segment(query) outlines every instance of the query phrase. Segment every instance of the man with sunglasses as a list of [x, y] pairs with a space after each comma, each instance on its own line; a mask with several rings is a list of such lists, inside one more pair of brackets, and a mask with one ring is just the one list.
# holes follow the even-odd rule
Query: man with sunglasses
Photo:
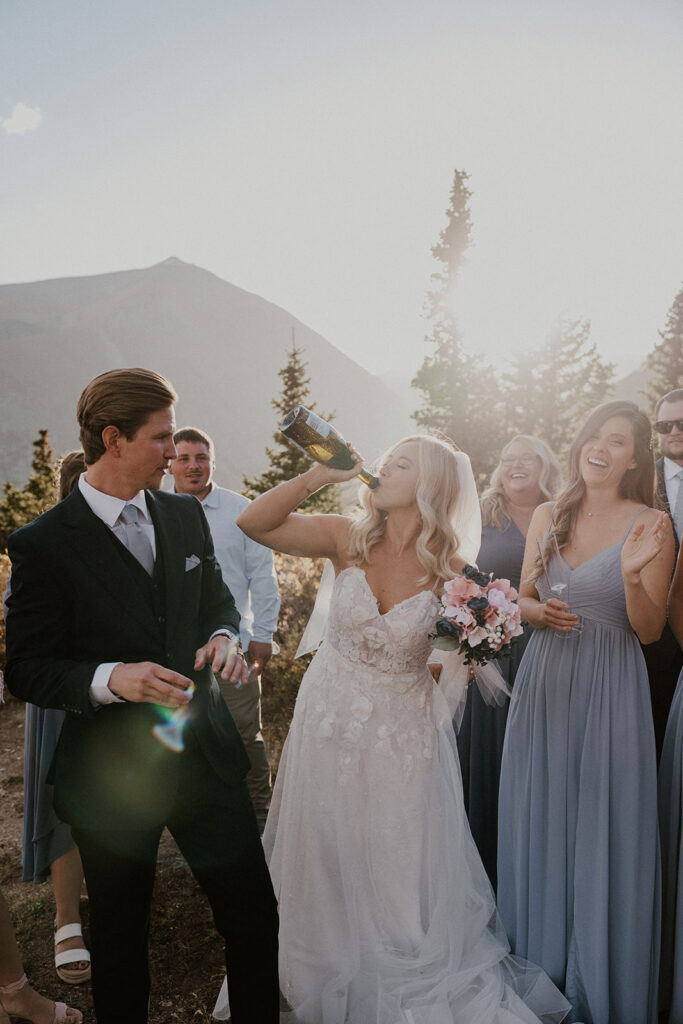
[[[673, 521], [678, 549], [683, 531], [683, 389], [676, 389], [663, 396], [658, 402], [655, 411], [655, 426], [662, 455], [656, 463], [657, 481], [657, 496], [660, 506], [669, 513]], [[667, 622], [660, 640], [643, 648], [649, 676], [655, 734], [658, 758], [661, 752], [668, 715], [680, 671], [683, 664], [683, 654]]]
[[672, 518], [678, 543], [680, 544], [683, 533], [683, 389], [678, 389], [670, 392], [658, 401], [655, 413], [656, 418], [655, 429], [659, 436], [659, 444], [662, 456], [657, 463], [658, 496], [664, 508], [668, 510]]

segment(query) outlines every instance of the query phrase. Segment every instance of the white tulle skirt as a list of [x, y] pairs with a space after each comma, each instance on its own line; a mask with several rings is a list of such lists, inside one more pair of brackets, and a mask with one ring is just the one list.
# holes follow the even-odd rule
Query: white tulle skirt
[[[264, 842], [280, 910], [281, 989], [292, 1010], [281, 1020], [298, 1024], [532, 1024], [559, 1024], [569, 1012], [569, 1004], [540, 969], [512, 956], [498, 917], [493, 894], [469, 830], [464, 810], [457, 748], [448, 706], [431, 680], [422, 680], [426, 699], [415, 701], [415, 687], [403, 696], [399, 687], [392, 705], [391, 725], [384, 729], [378, 705], [340, 699], [334, 707], [320, 697], [335, 677], [341, 682], [350, 665], [325, 645], [306, 674], [281, 760]], [[213, 1014], [219, 1019], [229, 1018], [225, 985]], [[405, 712], [404, 732], [395, 729]]]

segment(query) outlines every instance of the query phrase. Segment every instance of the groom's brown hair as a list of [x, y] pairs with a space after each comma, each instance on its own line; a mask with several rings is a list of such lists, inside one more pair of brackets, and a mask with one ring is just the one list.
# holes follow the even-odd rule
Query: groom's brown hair
[[93, 465], [106, 451], [102, 438], [102, 433], [106, 426], [115, 425], [127, 440], [131, 440], [152, 413], [168, 408], [177, 402], [178, 397], [172, 385], [163, 377], [153, 371], [141, 368], [124, 368], [106, 372], [93, 379], [82, 392], [77, 405], [77, 417], [80, 428], [80, 438], [87, 465]]

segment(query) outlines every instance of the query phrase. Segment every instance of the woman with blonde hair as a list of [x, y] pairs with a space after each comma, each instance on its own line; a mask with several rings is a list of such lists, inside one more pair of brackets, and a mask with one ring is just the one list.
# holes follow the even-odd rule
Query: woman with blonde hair
[[[519, 590], [526, 537], [533, 513], [538, 505], [553, 498], [559, 486], [561, 474], [560, 463], [546, 442], [531, 435], [520, 434], [512, 438], [504, 447], [498, 464], [491, 476], [490, 485], [481, 498], [482, 524], [482, 540], [476, 563], [481, 571], [493, 573], [494, 577], [507, 579]], [[470, 687], [462, 723], [457, 736], [463, 780], [465, 804], [472, 834], [494, 889], [497, 883], [496, 861], [497, 847], [498, 798], [502, 750], [509, 705], [493, 706], [486, 703], [476, 687]], [[497, 663], [507, 683], [512, 687], [518, 667], [530, 636], [530, 628], [526, 625], [522, 636], [513, 638], [510, 651]]]
[[[361, 516], [298, 515], [295, 508], [309, 495], [326, 484], [351, 479], [362, 467], [357, 454], [355, 470], [339, 471], [320, 465], [258, 497], [237, 521], [248, 535], [283, 552], [330, 559], [336, 573], [324, 641], [303, 679], [280, 765], [264, 841], [280, 909], [280, 983], [298, 1024], [341, 1024], [353, 1022], [432, 1024], [561, 1021], [568, 1006], [538, 969], [511, 959], [496, 913], [493, 895], [466, 824], [449, 692], [466, 684], [467, 668], [456, 654], [457, 670], [444, 669], [438, 686], [428, 669], [442, 583], [474, 558], [479, 546], [480, 521], [476, 491], [468, 457], [435, 438], [412, 436], [398, 443], [382, 458], [377, 489], [363, 491]], [[213, 1015], [228, 1015], [224, 1001]]]
[[572, 1020], [603, 1024], [657, 1024], [657, 977], [660, 913], [656, 759], [647, 670], [639, 642], [650, 643], [660, 636], [666, 617], [666, 599], [673, 561], [673, 536], [668, 518], [653, 509], [654, 470], [649, 419], [632, 402], [610, 402], [594, 410], [576, 435], [569, 452], [568, 482], [556, 502], [543, 504], [535, 511], [528, 533], [519, 601], [522, 615], [535, 628], [518, 672], [505, 735], [500, 784], [498, 877], [499, 908], [514, 951], [541, 964], [572, 1004]]

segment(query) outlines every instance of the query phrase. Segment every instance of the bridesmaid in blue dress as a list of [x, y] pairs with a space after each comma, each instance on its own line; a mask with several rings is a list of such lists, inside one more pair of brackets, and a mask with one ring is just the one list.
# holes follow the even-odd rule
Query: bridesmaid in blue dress
[[[55, 935], [55, 969], [61, 980], [70, 984], [79, 984], [89, 981], [91, 976], [90, 953], [84, 948], [79, 909], [83, 872], [80, 855], [72, 837], [70, 826], [58, 820], [53, 807], [53, 788], [46, 779], [61, 731], [65, 715], [64, 711], [42, 708], [26, 703], [24, 754], [24, 819], [22, 849], [22, 881], [44, 882], [49, 875], [52, 881], [56, 908]], [[85, 468], [83, 451], [77, 450], [62, 456], [58, 468], [58, 487], [60, 501], [70, 492]]]
[[[559, 485], [561, 470], [560, 463], [544, 440], [528, 435], [517, 435], [504, 447], [501, 458], [481, 499], [482, 539], [477, 564], [482, 571], [493, 573], [496, 578], [507, 579], [519, 590], [526, 535], [534, 510], [541, 503], [554, 497]], [[498, 793], [503, 742], [509, 705], [495, 706], [485, 702], [476, 686], [470, 686], [464, 713], [457, 737], [466, 809], [472, 834], [492, 885], [496, 888]], [[513, 638], [510, 653], [496, 663], [511, 687], [531, 630], [525, 626], [523, 635]]]
[[[668, 1024], [683, 1024], [683, 671], [679, 678], [668, 720], [659, 772], [659, 806], [663, 877], [663, 917], [660, 980], [660, 1008], [668, 1013]], [[669, 617], [672, 631], [683, 648], [683, 556], [679, 550], [676, 570], [669, 597]]]
[[652, 509], [654, 472], [649, 420], [632, 402], [611, 402], [596, 409], [580, 430], [569, 451], [568, 483], [555, 504], [539, 506], [530, 525], [523, 568], [520, 606], [534, 630], [517, 675], [504, 745], [500, 791], [498, 878], [499, 910], [514, 952], [540, 963], [573, 1005], [569, 1020], [593, 1024], [656, 1024], [660, 910], [656, 759], [647, 671], [638, 640], [648, 644], [660, 636], [666, 617], [666, 598], [673, 561], [674, 542], [668, 517]]

